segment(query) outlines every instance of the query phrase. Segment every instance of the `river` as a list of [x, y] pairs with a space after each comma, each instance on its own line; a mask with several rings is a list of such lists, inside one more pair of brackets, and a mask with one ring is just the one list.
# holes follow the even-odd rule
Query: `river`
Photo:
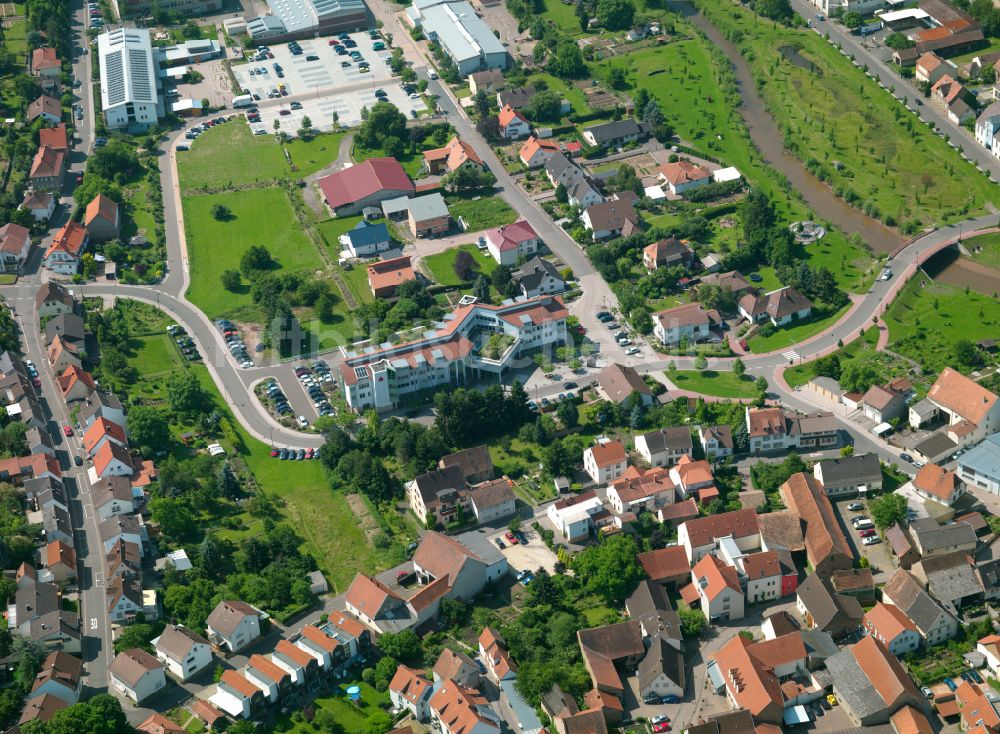
[[949, 248], [933, 256], [925, 263], [923, 268], [934, 281], [962, 289], [967, 288], [991, 297], [1000, 292], [1000, 270], [985, 265], [965, 257], [960, 257], [958, 251], [953, 248]]
[[751, 138], [759, 150], [764, 162], [782, 173], [818, 218], [829, 221], [848, 234], [858, 233], [876, 253], [886, 253], [894, 249], [903, 239], [898, 233], [854, 208], [835, 195], [831, 188], [807, 171], [802, 163], [784, 149], [780, 132], [756, 89], [750, 67], [733, 44], [724, 37], [718, 29], [689, 2], [675, 0], [672, 4], [714, 44], [722, 49], [733, 65], [742, 100], [739, 111], [747, 126]]

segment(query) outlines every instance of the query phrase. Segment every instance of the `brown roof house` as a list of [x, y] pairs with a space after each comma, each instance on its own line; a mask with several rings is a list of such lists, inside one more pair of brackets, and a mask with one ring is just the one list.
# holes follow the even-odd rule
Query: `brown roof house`
[[601, 240], [619, 237], [627, 237], [642, 230], [642, 220], [635, 211], [632, 200], [625, 198], [606, 201], [592, 205], [585, 210], [582, 216], [584, 227], [591, 232], [594, 240]]
[[30, 68], [32, 76], [52, 79], [59, 76], [61, 72], [61, 64], [56, 49], [48, 46], [43, 46], [33, 50], [30, 59]]
[[688, 241], [684, 241], [672, 237], [659, 240], [647, 246], [643, 251], [643, 264], [649, 272], [662, 267], [684, 266], [689, 268], [695, 259], [695, 255]]
[[98, 194], [87, 206], [84, 218], [84, 224], [90, 239], [97, 241], [103, 241], [115, 239], [119, 236], [120, 224], [119, 207], [117, 203], [102, 194]]
[[36, 153], [31, 166], [28, 178], [32, 187], [37, 190], [49, 190], [57, 192], [62, 188], [64, 181], [66, 158], [65, 152], [45, 146], [40, 146]]
[[164, 666], [152, 655], [138, 648], [131, 648], [118, 654], [108, 668], [112, 686], [135, 703], [140, 703], [166, 686]]
[[796, 590], [796, 606], [805, 621], [806, 628], [819, 630], [828, 633], [837, 639], [858, 629], [863, 619], [864, 611], [856, 598], [836, 592], [830, 582], [816, 573], [811, 573]]
[[152, 641], [157, 657], [172, 675], [182, 681], [188, 680], [212, 664], [213, 658], [211, 646], [208, 640], [189, 629], [180, 625], [168, 624], [160, 635]]
[[376, 262], [367, 266], [367, 277], [373, 296], [378, 299], [395, 298], [398, 287], [404, 283], [415, 280], [416, 278], [409, 255]]
[[603, 440], [586, 449], [583, 453], [583, 461], [584, 469], [595, 483], [604, 484], [622, 478], [628, 464], [628, 458], [624, 446], [620, 440]]
[[235, 652], [245, 647], [261, 636], [260, 622], [268, 617], [264, 612], [240, 600], [224, 600], [219, 603], [206, 620], [206, 630], [210, 641], [217, 647], [228, 652]]
[[456, 136], [451, 139], [447, 145], [441, 148], [424, 151], [423, 156], [423, 165], [426, 171], [432, 175], [453, 173], [461, 168], [477, 168], [485, 171], [485, 164], [470, 144], [463, 141]]
[[[62, 109], [60, 101], [48, 95], [41, 95], [29, 104], [27, 115], [27, 121], [32, 122], [40, 117], [46, 121], [55, 124], [61, 121], [62, 113]], [[53, 150], [58, 150], [58, 146], [53, 146]], [[67, 150], [64, 144], [62, 150]], [[42, 142], [43, 147], [46, 144]]]
[[482, 445], [459, 451], [442, 457], [438, 463], [439, 470], [454, 465], [459, 466], [466, 481], [471, 484], [487, 481], [494, 478], [494, 468], [488, 446]]
[[626, 685], [624, 678], [636, 670], [639, 663], [646, 654], [646, 649], [644, 645], [641, 624], [638, 620], [630, 620], [625, 622], [589, 629], [578, 630], [577, 636], [586, 669], [590, 674], [595, 690], [612, 698], [611, 709], [620, 708], [625, 693]]
[[75, 704], [79, 699], [81, 691], [81, 683], [83, 664], [80, 658], [62, 651], [56, 651], [49, 654], [43, 662], [40, 671], [36, 676], [31, 691], [31, 699], [46, 695], [51, 695], [64, 701], [69, 705]]
[[6, 273], [17, 272], [23, 265], [28, 255], [31, 245], [30, 231], [18, 224], [8, 223], [0, 227], [0, 272]]
[[612, 363], [603, 369], [597, 376], [597, 390], [601, 397], [620, 406], [633, 394], [637, 394], [642, 405], [650, 405], [654, 398], [652, 390], [633, 367]]
[[20, 208], [30, 211], [36, 222], [47, 222], [54, 212], [56, 204], [56, 200], [51, 192], [29, 190], [26, 194]]
[[690, 579], [691, 568], [683, 546], [676, 545], [639, 554], [637, 559], [649, 578], [656, 583], [680, 585], [686, 584]]
[[35, 297], [36, 309], [41, 319], [64, 313], [70, 313], [74, 310], [75, 302], [73, 295], [65, 286], [55, 282], [49, 282], [41, 285], [37, 291]]
[[787, 507], [797, 513], [805, 524], [805, 541], [808, 560], [818, 575], [827, 576], [834, 571], [850, 569], [853, 565], [854, 553], [841, 531], [830, 501], [819, 482], [812, 476], [803, 472], [792, 476], [780, 488], [781, 497]]

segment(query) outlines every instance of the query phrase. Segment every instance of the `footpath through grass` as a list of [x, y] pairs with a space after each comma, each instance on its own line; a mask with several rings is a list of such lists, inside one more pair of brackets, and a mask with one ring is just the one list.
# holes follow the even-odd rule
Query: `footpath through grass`
[[752, 69], [759, 90], [784, 137], [785, 146], [843, 198], [892, 224], [906, 224], [913, 228], [933, 223], [953, 222], [962, 217], [986, 212], [986, 203], [1000, 203], [1000, 191], [947, 144], [819, 35], [808, 29], [790, 29], [770, 22], [727, 0], [699, 0], [698, 7], [721, 32], [735, 42]]
[[[241, 257], [251, 245], [260, 244], [266, 246], [281, 269], [294, 272], [318, 270], [324, 266], [315, 247], [296, 221], [285, 190], [277, 187], [224, 192], [217, 194], [185, 197], [183, 202], [190, 263], [191, 281], [187, 297], [208, 316], [214, 318], [238, 308], [251, 305], [250, 288], [246, 283], [235, 292], [225, 291], [220, 282], [221, 273], [227, 269], [239, 270]], [[232, 217], [221, 222], [213, 217], [212, 210], [217, 203], [227, 207]]]
[[665, 372], [666, 376], [680, 390], [686, 390], [712, 396], [732, 398], [754, 398], [757, 394], [753, 377], [746, 374], [739, 376], [732, 372], [719, 372], [712, 370], [699, 371], [693, 370], [677, 370], [672, 372]]
[[910, 280], [891, 305], [884, 319], [890, 330], [889, 348], [916, 361], [927, 371], [936, 374], [945, 366], [960, 368], [954, 361], [954, 344], [960, 340], [977, 341], [990, 338], [995, 339], [1000, 331], [1000, 302], [989, 296], [934, 282], [921, 273]]

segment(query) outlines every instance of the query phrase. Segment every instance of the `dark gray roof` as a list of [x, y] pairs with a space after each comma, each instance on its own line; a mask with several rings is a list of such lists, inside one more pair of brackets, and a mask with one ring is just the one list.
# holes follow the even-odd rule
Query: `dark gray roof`
[[45, 327], [45, 339], [46, 343], [50, 343], [57, 335], [71, 342], [79, 343], [84, 341], [85, 336], [85, 330], [83, 318], [75, 314], [70, 313], [68, 314], [59, 314], [48, 321]]
[[52, 440], [48, 432], [41, 428], [33, 426], [27, 429], [25, 438], [29, 449], [34, 446], [42, 446], [51, 449], [53, 448]]
[[557, 177], [567, 170], [576, 168], [580, 176], [584, 175], [581, 168], [562, 153], [557, 151], [551, 157], [545, 164], [546, 171], [554, 177]]
[[651, 636], [657, 633], [662, 637], [679, 642], [683, 639], [679, 616], [672, 610], [669, 598], [664, 587], [645, 579], [638, 586], [631, 596], [626, 600], [626, 608], [631, 618], [639, 620], [646, 634]]
[[709, 426], [704, 428], [706, 435], [714, 439], [723, 447], [730, 449], [734, 449], [731, 426], [726, 425]]
[[563, 282], [561, 275], [553, 264], [541, 257], [536, 256], [526, 262], [512, 273], [512, 277], [526, 289], [530, 291], [538, 288], [547, 276]]
[[691, 726], [686, 729], [686, 734], [755, 734], [756, 730], [751, 713], [745, 709], [740, 709], [735, 711], [720, 714], [710, 717], [707, 722]]
[[67, 511], [57, 504], [48, 504], [42, 508], [42, 523], [47, 542], [55, 539], [57, 533], [61, 533], [72, 540], [73, 536], [73, 529], [71, 520]]
[[859, 602], [853, 597], [837, 593], [827, 580], [813, 573], [799, 586], [796, 593], [812, 617], [817, 629], [834, 634], [838, 634], [850, 631], [861, 624], [864, 612]]
[[821, 661], [838, 653], [839, 648], [829, 633], [817, 629], [815, 630], [802, 630], [800, 633], [809, 658], [814, 661]]
[[440, 493], [450, 491], [463, 491], [467, 486], [461, 466], [454, 464], [441, 469], [436, 469], [418, 476], [413, 480], [421, 495], [425, 504], [436, 502]]
[[970, 544], [974, 547], [977, 539], [974, 529], [969, 524], [962, 522], [956, 522], [942, 526], [932, 518], [922, 518], [910, 523], [910, 531], [923, 553], [937, 549]]
[[610, 142], [627, 136], [638, 135], [645, 131], [633, 118], [626, 118], [624, 119], [600, 124], [584, 129], [585, 133], [589, 132], [597, 142], [599, 144]]
[[51, 477], [46, 476], [27, 480], [23, 484], [26, 497], [29, 499], [55, 491], [62, 492], [62, 483]]
[[825, 486], [840, 486], [850, 484], [869, 484], [882, 481], [881, 468], [877, 455], [872, 453], [822, 460], [818, 463], [821, 473], [821, 479]]
[[681, 688], [685, 688], [685, 666], [683, 654], [662, 636], [656, 636], [651, 639], [650, 646], [638, 667], [638, 678], [641, 691], [648, 686], [662, 673]]
[[666, 427], [642, 435], [651, 453], [657, 453], [669, 450], [692, 452], [692, 441], [690, 429], [686, 427]]
[[988, 594], [1000, 588], [1000, 559], [986, 561], [977, 565], [977, 571], [985, 591]]
[[75, 613], [66, 611], [54, 610], [29, 621], [28, 634], [33, 640], [42, 640], [51, 636], [57, 631], [61, 634], [71, 639], [80, 639], [80, 629], [79, 616]]
[[915, 451], [924, 456], [933, 458], [945, 454], [949, 454], [957, 448], [957, 444], [952, 440], [942, 431], [938, 431], [918, 443], [913, 447]]
[[885, 709], [886, 704], [858, 663], [850, 648], [845, 649], [827, 659], [826, 666], [834, 681], [835, 691], [844, 704], [848, 706], [858, 720], [864, 720]]
[[99, 528], [101, 537], [103, 541], [115, 539], [124, 534], [129, 534], [140, 535], [140, 526], [138, 518], [134, 515], [115, 515], [100, 523]]
[[927, 558], [917, 563], [927, 581], [928, 591], [947, 608], [955, 609], [955, 602], [980, 595], [984, 590], [975, 572], [974, 566], [970, 564], [968, 553], [960, 551]]
[[18, 628], [36, 617], [45, 615], [59, 610], [58, 588], [55, 584], [43, 582], [26, 583], [16, 591], [15, 598], [17, 621]]
[[925, 634], [934, 627], [941, 615], [950, 613], [945, 610], [925, 591], [917, 580], [908, 572], [903, 569], [897, 569], [882, 589], [882, 594], [907, 615], [920, 631]]
[[517, 111], [521, 108], [527, 106], [536, 93], [535, 87], [529, 86], [528, 87], [514, 88], [503, 90], [498, 93], [498, 105], [501, 109], [508, 104]]
[[102, 407], [106, 407], [116, 410], [124, 410], [120, 401], [114, 394], [98, 389], [87, 398], [80, 407], [78, 415], [79, 419], [83, 422], [89, 422], [90, 418], [96, 414]]

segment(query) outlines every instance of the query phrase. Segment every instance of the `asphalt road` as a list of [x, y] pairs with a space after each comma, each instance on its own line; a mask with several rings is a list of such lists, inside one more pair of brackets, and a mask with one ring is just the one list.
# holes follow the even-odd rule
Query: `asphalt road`
[[830, 40], [839, 43], [844, 51], [853, 55], [857, 62], [868, 67], [868, 72], [888, 89], [894, 87], [893, 95], [904, 100], [906, 108], [917, 114], [922, 121], [934, 124], [940, 133], [949, 135], [951, 144], [961, 149], [968, 158], [988, 172], [994, 181], [1000, 181], [1000, 161], [992, 156], [989, 151], [976, 141], [974, 135], [963, 127], [955, 124], [944, 114], [923, 97], [922, 93], [908, 80], [902, 78], [891, 65], [892, 50], [882, 45], [875, 50], [865, 47], [860, 36], [854, 35], [839, 23], [826, 18], [823, 22], [815, 18], [818, 8], [804, 0], [792, 0], [792, 7], [803, 17], [810, 20], [815, 31], [823, 35], [829, 34]]

